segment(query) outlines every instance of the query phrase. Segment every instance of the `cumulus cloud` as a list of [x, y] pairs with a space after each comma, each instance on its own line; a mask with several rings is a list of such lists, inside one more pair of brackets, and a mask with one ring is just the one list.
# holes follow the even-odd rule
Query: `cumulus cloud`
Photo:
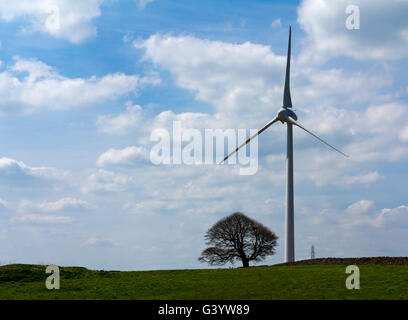
[[[292, 97], [295, 105], [299, 105], [298, 113], [301, 123], [350, 155], [350, 159], [345, 160], [300, 130], [296, 130], [296, 156], [303, 161], [296, 161], [296, 178], [298, 182], [305, 180], [312, 181], [318, 186], [328, 185], [345, 186], [364, 185], [368, 187], [384, 178], [374, 164], [380, 161], [400, 161], [408, 157], [408, 150], [403, 144], [405, 135], [403, 129], [408, 119], [407, 106], [403, 103], [389, 102], [393, 95], [380, 95], [381, 89], [391, 84], [391, 75], [378, 69], [376, 73], [352, 72], [338, 68], [324, 69], [298, 61], [297, 57], [293, 57], [292, 84]], [[281, 84], [285, 59], [276, 55], [266, 46], [254, 46], [250, 43], [240, 45], [185, 36], [173, 36], [155, 35], [144, 41], [135, 42], [136, 47], [145, 49], [145, 58], [172, 73], [178, 86], [195, 93], [196, 98], [206, 102], [214, 107], [216, 114], [201, 114], [201, 112], [186, 112], [178, 114], [171, 111], [163, 112], [154, 119], [153, 125], [169, 128], [174, 120], [185, 116], [183, 121], [197, 128], [227, 125], [233, 127], [248, 126], [255, 127], [263, 124], [258, 121], [269, 114], [273, 116], [271, 105], [280, 105], [282, 92]], [[279, 147], [280, 138], [276, 137], [266, 141], [262, 148], [274, 151], [268, 159], [280, 160]], [[146, 212], [158, 202], [143, 201], [133, 205], [132, 212]], [[243, 92], [248, 88], [254, 89], [243, 98], [229, 99], [237, 92]], [[270, 60], [275, 61], [276, 73], [271, 71]], [[276, 93], [270, 95], [268, 89], [275, 88]], [[268, 70], [269, 75], [257, 71], [260, 69]], [[236, 63], [230, 63], [229, 56], [235, 58]], [[268, 60], [270, 53], [277, 58]], [[371, 170], [366, 168], [371, 165], [375, 166]], [[284, 163], [283, 159], [275, 164]], [[235, 68], [240, 69], [236, 75]], [[207, 69], [210, 74], [206, 77]]]
[[0, 17], [3, 21], [10, 22], [16, 20], [23, 22], [22, 30], [27, 33], [34, 32], [40, 32], [48, 34], [53, 37], [67, 40], [76, 44], [96, 35], [96, 28], [93, 24], [93, 20], [101, 15], [100, 7], [104, 0], [89, 0], [85, 1], [77, 0], [21, 0], [17, 1], [9, 0], [0, 0]]
[[354, 155], [353, 160], [361, 162], [370, 161], [399, 161], [408, 157], [408, 149], [406, 145], [400, 141], [400, 132], [408, 118], [408, 109], [406, 105], [397, 103], [386, 103], [388, 104], [374, 105], [369, 107], [359, 115], [363, 121], [356, 118], [348, 123], [344, 122], [344, 127], [347, 126], [352, 130], [352, 138], [347, 148], [349, 153]]
[[176, 113], [171, 110], [167, 110], [160, 113], [155, 117], [151, 120], [150, 127], [154, 129], [159, 128], [164, 128], [172, 131], [173, 123], [178, 121], [183, 129], [192, 128], [200, 130], [207, 128], [220, 128], [227, 127], [232, 123], [225, 118], [218, 115], [212, 115], [200, 112], [186, 112]]
[[137, 105], [132, 105], [129, 101], [126, 105], [126, 111], [122, 113], [115, 115], [99, 115], [96, 124], [98, 131], [107, 134], [123, 135], [135, 130], [137, 130], [141, 123], [143, 115], [141, 106]]
[[[390, 102], [391, 95], [382, 95], [382, 89], [393, 83], [391, 75], [383, 71], [352, 72], [339, 68], [324, 68], [301, 61], [294, 55], [292, 73], [292, 99], [298, 108], [299, 122], [352, 157], [346, 161], [299, 128], [295, 131], [297, 155], [311, 161], [297, 163], [297, 177], [301, 180], [306, 179], [313, 181], [319, 186], [331, 184], [341, 186], [374, 183], [383, 178], [375, 169], [365, 173], [355, 174], [370, 162], [383, 161], [400, 161], [408, 157], [408, 148], [403, 144], [405, 135], [404, 127], [408, 118], [408, 108], [404, 103]], [[134, 46], [145, 50], [144, 59], [150, 60], [157, 66], [171, 72], [178, 86], [194, 93], [196, 98], [210, 104], [215, 112], [205, 114], [200, 111], [178, 113], [168, 110], [156, 116], [149, 127], [154, 128], [159, 127], [170, 128], [173, 121], [181, 119], [185, 124], [195, 128], [260, 127], [271, 117], [281, 104], [283, 77], [286, 57], [275, 54], [270, 47], [247, 42], [238, 44], [196, 38], [192, 36], [172, 36], [156, 34], [143, 41], [135, 41]], [[281, 140], [277, 138], [264, 141], [264, 148], [269, 150], [279, 150]], [[277, 132], [281, 129], [276, 125], [270, 129]], [[275, 151], [272, 155], [278, 156]]]
[[136, 75], [126, 75], [122, 73], [108, 74], [102, 77], [78, 78], [70, 78], [62, 76], [53, 68], [40, 61], [33, 59], [29, 60], [16, 57], [15, 64], [0, 74], [0, 114], [17, 113], [34, 113], [45, 109], [58, 110], [87, 106], [94, 103], [116, 98], [135, 91], [138, 87], [150, 82], [151, 77], [140, 77]]
[[13, 180], [17, 181], [21, 179], [33, 178], [52, 179], [62, 179], [68, 176], [68, 172], [60, 170], [56, 168], [50, 167], [32, 167], [25, 164], [24, 162], [4, 157], [0, 159], [0, 177], [9, 181]]
[[130, 165], [135, 164], [136, 161], [141, 160], [145, 160], [149, 159], [149, 150], [143, 147], [130, 146], [126, 148], [118, 150], [119, 149], [110, 149], [103, 153], [97, 160], [96, 165], [102, 167], [108, 166], [123, 165]]
[[207, 102], [216, 107], [216, 111], [226, 113], [238, 109], [244, 110], [256, 106], [253, 111], [257, 113], [259, 107], [267, 104], [279, 106], [282, 94], [281, 88], [282, 86], [285, 57], [274, 54], [269, 47], [248, 42], [241, 44], [235, 44], [218, 41], [211, 41], [190, 36], [183, 36], [175, 37], [156, 34], [146, 40], [133, 42], [135, 47], [145, 49], [144, 59], [148, 59], [174, 74], [177, 85], [195, 93], [197, 99]]
[[[212, 119], [230, 126], [258, 127], [264, 124], [259, 119], [267, 121], [275, 115], [282, 102], [283, 80], [286, 57], [275, 54], [270, 47], [249, 42], [238, 44], [196, 38], [191, 36], [171, 36], [156, 34], [143, 41], [135, 41], [134, 46], [145, 50], [144, 58], [172, 73], [178, 86], [194, 93], [197, 99], [209, 103], [213, 110]], [[340, 68], [320, 69], [308, 64], [299, 63], [296, 57], [292, 57], [292, 100], [303, 116], [310, 113], [310, 118], [323, 129], [334, 131], [346, 123], [338, 117], [355, 116], [360, 114], [342, 115], [358, 105], [369, 103], [375, 99], [378, 104], [386, 99], [380, 95], [380, 89], [392, 82], [386, 72], [379, 74], [346, 71]], [[320, 116], [317, 122], [316, 114]], [[345, 133], [351, 133], [348, 128]]]
[[326, 207], [317, 216], [313, 209], [310, 215], [311, 226], [319, 235], [317, 246], [319, 252], [319, 256], [335, 255], [340, 256], [368, 256], [391, 255], [403, 255], [406, 250], [406, 229], [408, 226], [408, 208], [405, 204], [389, 208], [378, 208], [372, 200], [363, 199], [350, 204], [347, 208], [342, 210]]
[[[122, 207], [127, 212], [139, 215], [174, 214], [189, 216], [205, 216], [229, 212], [239, 208], [245, 212], [261, 215], [274, 213], [282, 207], [283, 199], [271, 209], [271, 205], [262, 201], [277, 196], [275, 187], [280, 188], [284, 182], [284, 173], [276, 169], [277, 166], [268, 166], [263, 175], [253, 175], [250, 184], [240, 176], [238, 170], [232, 166], [176, 166], [171, 165], [167, 166], [146, 166], [142, 168], [135, 168], [132, 173], [138, 186], [142, 186], [131, 200], [128, 199]], [[253, 202], [254, 197], [260, 201]], [[135, 185], [129, 188], [135, 190]]]
[[379, 210], [375, 210], [373, 201], [367, 200], [361, 200], [354, 203], [347, 208], [346, 213], [349, 215], [341, 218], [341, 223], [344, 227], [351, 228], [349, 227], [369, 226], [375, 228], [388, 228], [388, 233], [391, 229], [406, 228], [408, 221], [408, 206], [403, 205], [393, 208], [386, 208]]
[[352, 214], [358, 214], [367, 212], [370, 208], [372, 208], [374, 204], [373, 201], [367, 200], [361, 200], [352, 204], [347, 208], [346, 212]]
[[307, 35], [304, 43], [306, 47], [302, 51], [302, 58], [307, 60], [321, 63], [331, 56], [344, 55], [359, 59], [396, 59], [408, 57], [408, 52], [406, 48], [408, 44], [408, 24], [405, 13], [408, 9], [408, 3], [404, 1], [395, 1], [387, 2], [380, 0], [356, 0], [351, 3], [358, 6], [360, 13], [360, 29], [348, 30], [345, 25], [347, 17], [346, 8], [351, 4], [348, 0], [333, 1], [329, 0], [303, 0], [298, 9], [298, 22]]
[[130, 176], [102, 169], [94, 170], [88, 175], [86, 179], [82, 184], [81, 190], [86, 193], [87, 192], [99, 191], [112, 192], [116, 192], [125, 190], [127, 186], [133, 182], [134, 178]]
[[[276, 55], [269, 46], [247, 42], [239, 44], [202, 39], [191, 36], [172, 36], [156, 34], [143, 41], [135, 41], [134, 46], [145, 50], [144, 58], [172, 73], [178, 86], [194, 93], [197, 99], [207, 102], [214, 107], [216, 112], [227, 118], [240, 113], [245, 115], [241, 122], [253, 118], [261, 118], [267, 115], [273, 116], [282, 104], [283, 80], [286, 60], [286, 56]], [[390, 78], [385, 71], [378, 74], [346, 71], [339, 68], [331, 68], [321, 69], [309, 64], [303, 64], [297, 61], [297, 57], [292, 56], [292, 99], [295, 107], [311, 109], [318, 107], [327, 107], [339, 105], [343, 107], [354, 106], [358, 103], [370, 101], [374, 98], [380, 101], [379, 89], [391, 83]]]
[[375, 226], [380, 226], [398, 228], [406, 228], [408, 224], [408, 206], [402, 205], [394, 208], [385, 208], [381, 210], [377, 217], [375, 222]]
[[[408, 119], [408, 106], [400, 103], [392, 102], [393, 103], [375, 104], [371, 105], [362, 110], [351, 110], [335, 108], [317, 108], [304, 114], [305, 118], [301, 121], [307, 128], [321, 135], [329, 138], [335, 135], [342, 140], [348, 142], [344, 150], [351, 156], [350, 161], [363, 163], [368, 161], [372, 162], [377, 161], [399, 161], [405, 159], [408, 155], [408, 149], [405, 144], [401, 142], [401, 131]], [[381, 177], [372, 174], [365, 179], [377, 179]], [[304, 140], [308, 136], [300, 132], [300, 139]], [[346, 178], [342, 182], [347, 183], [353, 180]]]

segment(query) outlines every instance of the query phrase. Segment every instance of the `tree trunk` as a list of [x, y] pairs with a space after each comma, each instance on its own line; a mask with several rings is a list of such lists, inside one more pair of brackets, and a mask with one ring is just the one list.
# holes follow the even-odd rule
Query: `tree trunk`
[[249, 267], [249, 260], [245, 258], [240, 258], [242, 259], [242, 263], [244, 268]]

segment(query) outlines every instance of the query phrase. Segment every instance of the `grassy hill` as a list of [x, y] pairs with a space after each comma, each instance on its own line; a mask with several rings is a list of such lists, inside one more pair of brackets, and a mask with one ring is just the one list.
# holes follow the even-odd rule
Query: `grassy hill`
[[345, 281], [347, 276], [345, 264], [316, 264], [314, 265], [291, 265], [256, 267], [251, 268], [182, 270], [120, 272], [116, 271], [96, 271], [78, 267], [66, 267], [60, 268], [61, 273], [60, 290], [46, 290], [45, 285], [45, 280], [48, 276], [45, 272], [45, 266], [37, 265], [8, 265], [0, 267], [0, 299], [408, 299], [408, 265], [376, 264], [360, 264], [360, 290], [346, 290]]

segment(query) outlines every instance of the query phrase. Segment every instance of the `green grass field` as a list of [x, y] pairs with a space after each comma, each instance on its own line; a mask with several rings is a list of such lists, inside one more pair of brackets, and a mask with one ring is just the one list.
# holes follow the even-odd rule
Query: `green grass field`
[[45, 280], [48, 276], [45, 272], [45, 266], [31, 265], [9, 265], [0, 267], [0, 299], [408, 299], [408, 265], [360, 265], [360, 290], [348, 290], [345, 286], [346, 275], [344, 265], [273, 266], [252, 268], [151, 271], [114, 272], [104, 271], [94, 271], [78, 267], [64, 267], [60, 269], [61, 273], [60, 290], [47, 290], [45, 286]]

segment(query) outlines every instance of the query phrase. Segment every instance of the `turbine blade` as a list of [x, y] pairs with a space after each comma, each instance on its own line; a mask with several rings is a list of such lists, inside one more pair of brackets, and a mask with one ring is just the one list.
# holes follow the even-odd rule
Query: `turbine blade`
[[273, 124], [278, 121], [278, 118], [276, 116], [274, 119], [267, 124], [261, 129], [256, 133], [249, 138], [243, 143], [239, 146], [232, 152], [222, 160], [219, 164], [221, 164], [227, 160], [228, 158], [234, 154], [240, 149], [247, 144], [253, 139], [256, 137], [268, 128]]
[[287, 58], [286, 72], [285, 79], [284, 93], [283, 100], [283, 107], [286, 108], [292, 108], [292, 104], [290, 90], [290, 70], [291, 50], [291, 28], [290, 26], [289, 35], [288, 47]]
[[346, 157], [350, 157], [348, 155], [339, 150], [322, 139], [304, 127], [299, 123], [290, 117], [288, 117], [288, 122], [299, 127], [307, 132], [322, 142], [336, 151], [340, 153]]

